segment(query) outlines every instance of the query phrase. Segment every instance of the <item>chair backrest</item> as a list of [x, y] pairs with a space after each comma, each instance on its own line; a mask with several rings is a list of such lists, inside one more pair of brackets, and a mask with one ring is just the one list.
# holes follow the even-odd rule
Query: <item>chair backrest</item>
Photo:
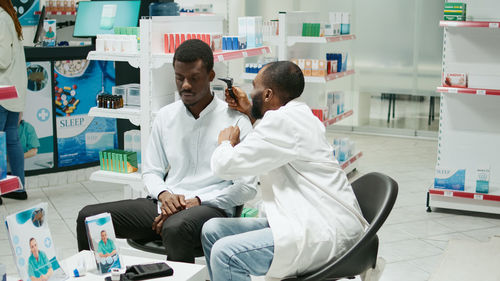
[[376, 233], [385, 221], [393, 207], [397, 197], [398, 189], [398, 184], [391, 178], [380, 173], [369, 173], [359, 178], [351, 184], [365, 219], [371, 224], [365, 233], [357, 243], [342, 256], [319, 270], [305, 275], [287, 279], [284, 280], [323, 280], [327, 278], [333, 277], [337, 278], [354, 276], [361, 273], [375, 263], [378, 246], [378, 240]]
[[364, 175], [352, 183], [352, 187], [362, 211], [362, 213], [365, 218], [370, 224], [369, 230], [377, 231], [385, 221], [392, 209], [397, 197], [398, 189], [398, 184], [391, 178], [383, 174], [374, 172]]

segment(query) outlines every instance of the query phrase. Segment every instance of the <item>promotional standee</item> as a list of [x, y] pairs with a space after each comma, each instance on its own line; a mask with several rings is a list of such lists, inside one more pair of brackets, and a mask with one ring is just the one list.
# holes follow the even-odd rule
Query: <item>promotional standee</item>
[[30, 26], [37, 25], [39, 16], [34, 13], [40, 10], [40, 0], [12, 0], [13, 6], [17, 12], [17, 16], [22, 26]]
[[91, 217], [87, 217], [85, 221], [87, 233], [89, 241], [89, 245], [94, 254], [98, 270], [101, 273], [110, 273], [112, 268], [121, 268], [121, 265], [118, 250], [115, 243], [116, 239], [111, 216], [109, 213], [103, 213]]
[[52, 80], [50, 79], [51, 67], [50, 62], [27, 62], [27, 69], [28, 83], [25, 110], [20, 118], [19, 133], [20, 140], [25, 154], [25, 170], [27, 171], [54, 168], [54, 146], [53, 123], [52, 114], [53, 110], [52, 103]]
[[68, 277], [61, 267], [56, 257], [56, 253], [53, 241], [48, 225], [48, 214], [47, 216], [48, 207], [47, 203], [40, 203], [33, 207], [8, 216], [5, 221], [12, 250], [19, 275], [24, 281], [37, 279], [38, 280], [49, 280], [53, 281], [66, 280]]
[[99, 151], [118, 147], [116, 119], [87, 116], [90, 108], [96, 106], [96, 96], [105, 93], [111, 93], [112, 88], [115, 84], [114, 69], [113, 63], [100, 61], [74, 60], [54, 61], [54, 103], [56, 118], [58, 161], [58, 167], [64, 167], [71, 166], [99, 161]]

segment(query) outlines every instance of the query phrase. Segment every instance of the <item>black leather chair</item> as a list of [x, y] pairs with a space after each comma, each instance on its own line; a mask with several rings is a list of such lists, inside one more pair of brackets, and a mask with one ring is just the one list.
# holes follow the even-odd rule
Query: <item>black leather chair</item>
[[364, 217], [371, 224], [361, 239], [346, 253], [338, 259], [326, 265], [316, 272], [308, 273], [302, 276], [285, 279], [287, 281], [307, 281], [335, 280], [343, 278], [353, 279], [354, 277], [363, 273], [370, 268], [375, 268], [378, 251], [378, 238], [376, 234], [390, 213], [396, 200], [398, 189], [398, 184], [391, 178], [385, 175], [378, 173], [371, 173], [361, 177], [352, 183], [352, 186], [362, 211]]
[[[163, 255], [165, 255], [165, 249], [161, 240], [149, 241], [151, 240], [141, 240], [127, 239], [127, 243], [133, 248], [152, 253]], [[241, 205], [236, 207], [236, 211], [234, 217], [240, 217], [243, 209], [243, 205]], [[195, 255], [196, 257], [200, 257], [204, 255], [203, 250], [201, 247], [197, 249], [195, 249]]]

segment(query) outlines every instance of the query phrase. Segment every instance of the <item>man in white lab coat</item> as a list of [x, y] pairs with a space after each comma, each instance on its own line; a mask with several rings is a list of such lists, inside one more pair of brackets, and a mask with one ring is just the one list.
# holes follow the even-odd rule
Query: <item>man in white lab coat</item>
[[211, 279], [215, 281], [234, 280], [250, 280], [249, 275], [266, 275], [269, 279], [289, 277], [316, 270], [345, 253], [361, 236], [367, 224], [361, 215], [360, 209], [346, 175], [332, 155], [332, 150], [325, 137], [325, 127], [313, 114], [307, 105], [297, 100], [304, 88], [304, 78], [299, 66], [287, 61], [281, 61], [266, 65], [258, 74], [253, 82], [254, 89], [251, 95], [253, 106], [241, 89], [234, 88], [237, 100], [226, 96], [229, 106], [248, 115], [252, 120], [261, 119], [252, 132], [239, 144], [239, 127], [229, 127], [221, 132], [218, 139], [219, 144], [211, 158], [212, 171], [218, 176], [228, 180], [243, 176], [260, 175], [263, 205], [266, 218], [217, 218], [209, 220], [202, 228], [202, 242]]

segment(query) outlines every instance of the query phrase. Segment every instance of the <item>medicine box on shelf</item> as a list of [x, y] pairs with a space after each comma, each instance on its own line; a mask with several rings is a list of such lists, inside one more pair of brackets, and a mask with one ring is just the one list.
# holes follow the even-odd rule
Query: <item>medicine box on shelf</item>
[[110, 171], [122, 173], [132, 173], [137, 171], [138, 169], [137, 153], [135, 152], [121, 150], [115, 149], [111, 149], [109, 150], [99, 151], [100, 164], [101, 170], [105, 170]]

